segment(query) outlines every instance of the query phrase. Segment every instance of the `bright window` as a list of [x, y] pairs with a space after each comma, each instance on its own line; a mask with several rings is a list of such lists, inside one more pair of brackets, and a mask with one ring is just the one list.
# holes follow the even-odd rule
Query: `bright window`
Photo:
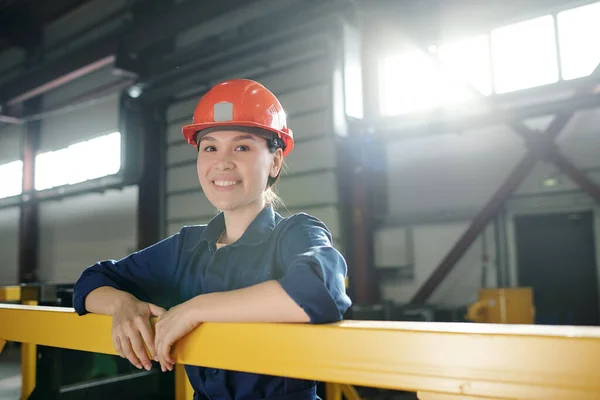
[[[396, 115], [435, 108], [439, 106], [455, 104], [472, 99], [476, 96], [464, 85], [465, 81], [486, 96], [491, 93], [491, 83], [489, 53], [489, 41], [487, 36], [481, 36], [454, 43], [443, 45], [436, 49], [432, 49], [434, 54], [427, 54], [416, 50], [383, 59], [380, 69], [380, 97], [381, 111], [383, 115]], [[437, 57], [443, 65], [439, 66], [432, 57]]]
[[595, 68], [600, 62], [600, 46], [597, 44], [600, 37], [600, 2], [577, 8], [559, 13], [557, 21], [559, 32], [559, 39], [561, 54], [562, 78], [566, 80], [587, 76], [591, 74]]
[[443, 63], [445, 67], [457, 81], [457, 85], [461, 82], [465, 82], [469, 83], [483, 95], [489, 95], [492, 91], [492, 85], [489, 46], [489, 38], [486, 34], [476, 37], [440, 46], [437, 52], [439, 60]]
[[543, 17], [496, 29], [492, 31], [492, 55], [493, 59], [495, 88], [497, 93], [504, 93], [557, 82], [559, 78], [556, 51], [556, 47], [553, 17], [549, 15]]
[[6, 164], [0, 165], [0, 198], [5, 198], [18, 195], [22, 193], [23, 165], [22, 160], [11, 162]]
[[435, 107], [440, 103], [437, 88], [439, 79], [432, 62], [427, 55], [417, 51], [412, 51], [406, 53], [385, 58], [381, 64], [379, 89], [381, 110], [383, 115], [396, 115]]
[[78, 183], [114, 174], [120, 170], [121, 150], [121, 140], [119, 132], [110, 134], [72, 145], [67, 148], [51, 152], [38, 154], [36, 158], [35, 185], [36, 190], [42, 190], [64, 185]]

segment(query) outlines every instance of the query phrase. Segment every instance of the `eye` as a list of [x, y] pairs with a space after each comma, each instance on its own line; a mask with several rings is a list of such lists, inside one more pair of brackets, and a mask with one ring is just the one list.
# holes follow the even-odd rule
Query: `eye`
[[205, 152], [211, 152], [216, 151], [216, 148], [213, 146], [207, 146], [202, 150]]
[[247, 145], [240, 145], [236, 147], [236, 151], [249, 151], [250, 149], [251, 148]]

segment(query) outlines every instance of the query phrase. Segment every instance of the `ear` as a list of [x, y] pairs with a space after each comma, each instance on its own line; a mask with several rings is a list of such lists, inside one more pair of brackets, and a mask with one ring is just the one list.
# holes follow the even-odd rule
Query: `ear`
[[274, 154], [273, 161], [270, 172], [270, 177], [275, 178], [279, 174], [282, 167], [283, 161], [283, 152], [281, 149], [277, 149]]

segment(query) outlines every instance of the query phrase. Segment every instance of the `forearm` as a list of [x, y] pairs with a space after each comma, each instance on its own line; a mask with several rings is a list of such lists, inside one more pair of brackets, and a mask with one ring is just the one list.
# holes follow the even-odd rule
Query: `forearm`
[[94, 290], [88, 294], [85, 300], [85, 306], [88, 312], [92, 313], [108, 315], [114, 315], [116, 309], [127, 302], [135, 301], [136, 299], [134, 296], [126, 292], [107, 286], [103, 286]]
[[305, 312], [285, 291], [277, 281], [269, 281], [251, 287], [225, 292], [220, 292], [197, 296], [193, 299], [197, 322], [292, 322], [305, 323], [311, 321]]

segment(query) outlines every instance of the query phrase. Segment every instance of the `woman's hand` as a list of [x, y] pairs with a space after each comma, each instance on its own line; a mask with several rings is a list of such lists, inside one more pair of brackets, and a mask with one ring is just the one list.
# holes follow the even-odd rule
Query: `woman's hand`
[[173, 367], [176, 362], [175, 358], [171, 354], [171, 349], [175, 342], [197, 327], [201, 322], [195, 318], [197, 305], [193, 299], [172, 308], [160, 316], [155, 326], [155, 347], [157, 352], [158, 360], [161, 365], [161, 369], [163, 372], [167, 370], [172, 371]]
[[139, 369], [144, 368], [149, 371], [152, 366], [146, 347], [147, 347], [153, 359], [158, 361], [154, 345], [154, 335], [150, 320], [152, 316], [161, 316], [167, 311], [160, 307], [150, 303], [143, 302], [132, 296], [130, 299], [122, 302], [116, 307], [113, 315], [112, 334], [113, 343], [116, 350], [121, 357], [126, 358]]

